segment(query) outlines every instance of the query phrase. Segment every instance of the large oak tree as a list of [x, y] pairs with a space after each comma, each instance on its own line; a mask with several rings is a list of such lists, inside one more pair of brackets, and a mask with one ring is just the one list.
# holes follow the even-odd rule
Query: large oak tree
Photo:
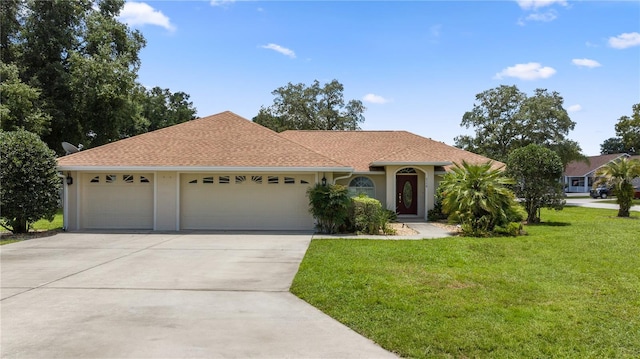
[[278, 132], [289, 130], [360, 130], [359, 124], [365, 121], [363, 114], [365, 108], [360, 100], [351, 100], [345, 103], [343, 94], [344, 88], [336, 79], [322, 86], [316, 79], [310, 87], [302, 83], [296, 84], [289, 83], [285, 86], [277, 89], [271, 93], [276, 96], [273, 104], [269, 108], [262, 107], [253, 121]]
[[496, 88], [484, 91], [476, 95], [477, 103], [473, 105], [473, 109], [464, 114], [461, 122], [461, 126], [474, 129], [475, 135], [462, 135], [455, 138], [456, 146], [501, 161], [506, 161], [510, 152], [516, 149], [532, 144], [540, 145], [555, 151], [560, 157], [564, 165], [571, 161], [584, 158], [578, 143], [567, 138], [568, 133], [575, 128], [575, 123], [570, 118], [563, 106], [564, 100], [557, 91], [550, 92], [545, 89], [536, 89], [533, 96], [528, 96], [515, 86], [502, 85]]

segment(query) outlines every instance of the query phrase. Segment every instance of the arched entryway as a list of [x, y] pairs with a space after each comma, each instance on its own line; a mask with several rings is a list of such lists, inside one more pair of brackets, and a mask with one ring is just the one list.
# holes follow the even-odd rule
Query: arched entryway
[[418, 212], [418, 178], [416, 170], [410, 167], [408, 168], [404, 168], [396, 172], [396, 212], [400, 215], [416, 215]]

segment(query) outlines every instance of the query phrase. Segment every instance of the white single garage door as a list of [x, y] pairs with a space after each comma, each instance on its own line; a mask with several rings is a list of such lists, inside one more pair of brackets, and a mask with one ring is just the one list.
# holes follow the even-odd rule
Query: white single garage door
[[182, 229], [191, 229], [268, 230], [313, 230], [313, 219], [308, 211], [307, 188], [313, 184], [314, 175], [275, 175], [253, 174], [182, 174], [180, 184], [180, 223]]
[[82, 197], [81, 220], [82, 228], [87, 229], [153, 229], [153, 174], [145, 173], [95, 173], [82, 175]]

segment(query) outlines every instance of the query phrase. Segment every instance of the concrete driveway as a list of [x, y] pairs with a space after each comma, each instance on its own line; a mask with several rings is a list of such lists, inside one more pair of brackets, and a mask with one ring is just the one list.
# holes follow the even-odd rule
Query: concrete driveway
[[311, 239], [310, 233], [143, 234], [62, 233], [55, 236], [30, 240], [0, 247], [1, 279], [0, 355], [4, 358], [356, 358], [386, 358], [395, 356], [289, 293], [289, 287]]

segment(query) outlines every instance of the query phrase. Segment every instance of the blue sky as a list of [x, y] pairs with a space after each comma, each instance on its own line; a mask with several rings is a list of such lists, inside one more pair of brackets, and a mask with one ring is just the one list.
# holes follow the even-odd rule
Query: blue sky
[[156, 86], [189, 93], [200, 117], [229, 110], [249, 119], [256, 115], [261, 106], [270, 106], [273, 101], [272, 91], [290, 82], [310, 84], [316, 79], [323, 83], [336, 79], [345, 86], [344, 99], [361, 99], [367, 108], [363, 130], [405, 130], [453, 145], [455, 136], [472, 132], [460, 126], [463, 114], [472, 109], [476, 94], [503, 84], [514, 85], [530, 96], [537, 87], [559, 92], [565, 98], [564, 106], [577, 127], [568, 136], [579, 142], [586, 155], [597, 155], [604, 140], [615, 135], [614, 125], [620, 116], [631, 115], [633, 104], [640, 102], [640, 1], [621, 1], [505, 0], [501, 1], [321, 1], [142, 1], [126, 3], [119, 19], [142, 31], [148, 43], [141, 53], [140, 82], [147, 86]]

